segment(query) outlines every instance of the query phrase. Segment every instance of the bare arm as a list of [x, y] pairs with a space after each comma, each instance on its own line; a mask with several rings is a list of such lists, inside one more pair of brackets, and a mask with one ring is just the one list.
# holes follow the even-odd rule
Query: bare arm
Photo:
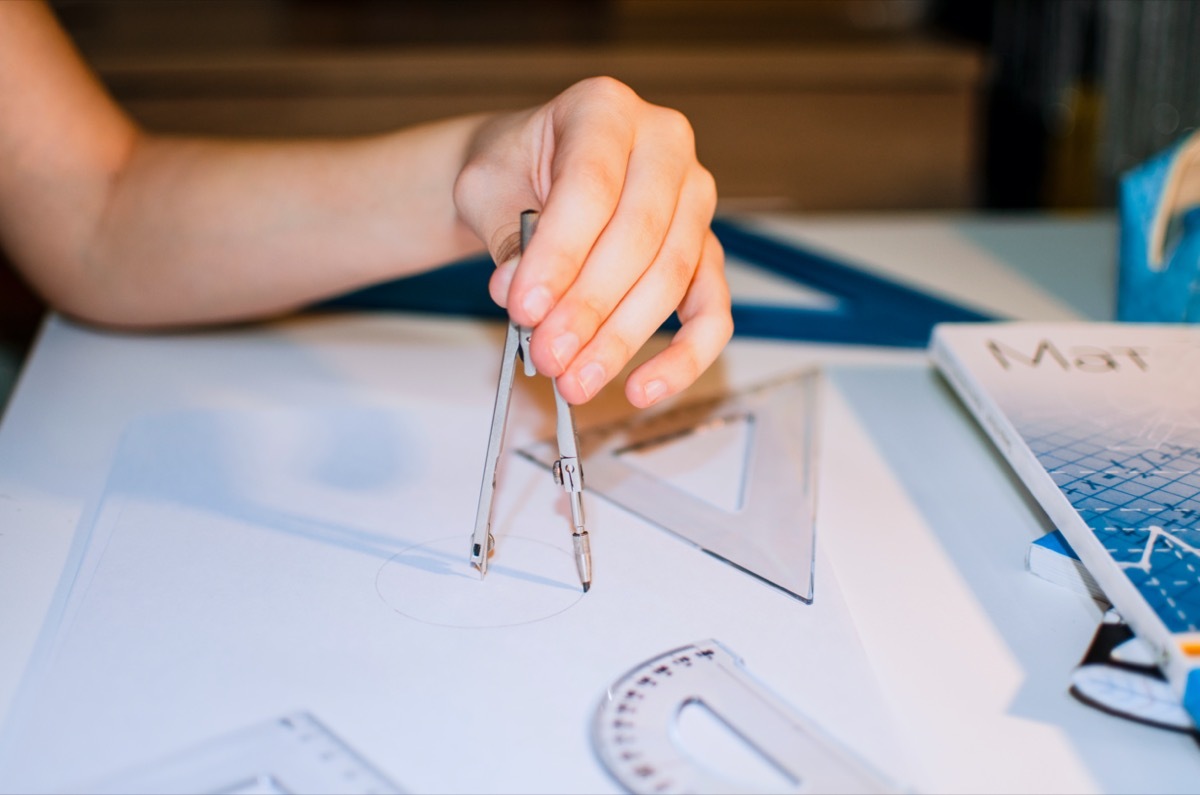
[[435, 265], [483, 247], [474, 233], [458, 220], [451, 189], [480, 118], [458, 119], [378, 137], [335, 141], [224, 141], [157, 137], [141, 133], [96, 83], [42, 3], [0, 3], [0, 150], [0, 235], [30, 282], [58, 309], [98, 323], [127, 326], [179, 324], [247, 318], [282, 311], [338, 291]]
[[[731, 334], [722, 252], [708, 228], [716, 201], [712, 179], [695, 158], [690, 126], [678, 113], [646, 103], [624, 85], [606, 78], [581, 82], [541, 107], [515, 113], [457, 118], [374, 137], [321, 141], [229, 141], [154, 136], [138, 129], [96, 82], [41, 1], [0, 1], [0, 238], [28, 280], [59, 310], [91, 322], [126, 327], [179, 325], [259, 317], [291, 309], [330, 294], [428, 268], [486, 247], [500, 265], [491, 282], [492, 294], [519, 322], [536, 326], [533, 359], [573, 403], [587, 400], [618, 373], [666, 316], [677, 309], [684, 326], [669, 347], [631, 373], [625, 392], [634, 405], [648, 405], [689, 385], [715, 358]], [[517, 215], [526, 208], [543, 210], [538, 235], [519, 266], [514, 259]]]

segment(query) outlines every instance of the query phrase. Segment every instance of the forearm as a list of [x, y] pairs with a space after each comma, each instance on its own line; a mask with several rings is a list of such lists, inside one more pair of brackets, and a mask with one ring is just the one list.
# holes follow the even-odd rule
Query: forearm
[[255, 317], [286, 310], [335, 292], [431, 266], [482, 247], [456, 214], [452, 188], [483, 117], [458, 118], [377, 137], [332, 141], [227, 141], [158, 137], [141, 132], [102, 89], [56, 24], [44, 2], [3, 2], [0, 11], [0, 240], [31, 284], [56, 308], [89, 320], [123, 326], [181, 324]]
[[40, 286], [56, 307], [91, 321], [120, 326], [164, 325], [250, 318], [285, 311], [337, 292], [426, 268], [481, 249], [481, 244], [459, 220], [450, 194], [467, 146], [481, 119], [461, 118], [378, 137], [336, 141], [245, 142], [140, 137], [115, 180], [97, 218], [92, 239], [75, 261], [58, 264], [53, 281]]

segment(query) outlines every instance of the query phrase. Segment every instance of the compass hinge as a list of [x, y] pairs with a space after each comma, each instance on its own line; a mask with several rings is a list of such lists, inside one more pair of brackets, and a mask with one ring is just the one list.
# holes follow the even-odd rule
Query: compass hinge
[[577, 457], [561, 457], [554, 462], [552, 470], [555, 483], [561, 486], [568, 492], [583, 492], [583, 486], [582, 471]]

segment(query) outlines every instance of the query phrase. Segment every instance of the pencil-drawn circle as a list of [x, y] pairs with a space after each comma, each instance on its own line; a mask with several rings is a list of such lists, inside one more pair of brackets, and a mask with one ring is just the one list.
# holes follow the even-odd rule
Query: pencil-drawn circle
[[502, 627], [529, 623], [551, 617], [568, 609], [578, 602], [584, 594], [576, 578], [573, 558], [568, 551], [537, 540], [511, 536], [499, 537], [484, 580], [468, 562], [468, 537], [457, 535], [418, 543], [393, 556], [378, 570], [376, 588], [383, 601], [399, 613], [415, 620], [434, 625], [464, 628]]

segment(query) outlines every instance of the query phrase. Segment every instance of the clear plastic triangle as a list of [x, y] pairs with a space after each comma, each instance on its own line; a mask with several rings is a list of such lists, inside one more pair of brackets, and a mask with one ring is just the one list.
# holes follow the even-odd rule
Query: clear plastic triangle
[[747, 464], [757, 428], [753, 417], [742, 413], [716, 418], [702, 426], [669, 435], [665, 438], [650, 439], [613, 453], [627, 464], [725, 512], [737, 512], [744, 506]]
[[[817, 371], [807, 371], [729, 395], [690, 403], [664, 411], [639, 414], [628, 420], [580, 431], [585, 493], [599, 495], [689, 542], [704, 551], [804, 601], [812, 601], [815, 534]], [[527, 446], [519, 453], [544, 466], [551, 467], [558, 453], [554, 439]]]

